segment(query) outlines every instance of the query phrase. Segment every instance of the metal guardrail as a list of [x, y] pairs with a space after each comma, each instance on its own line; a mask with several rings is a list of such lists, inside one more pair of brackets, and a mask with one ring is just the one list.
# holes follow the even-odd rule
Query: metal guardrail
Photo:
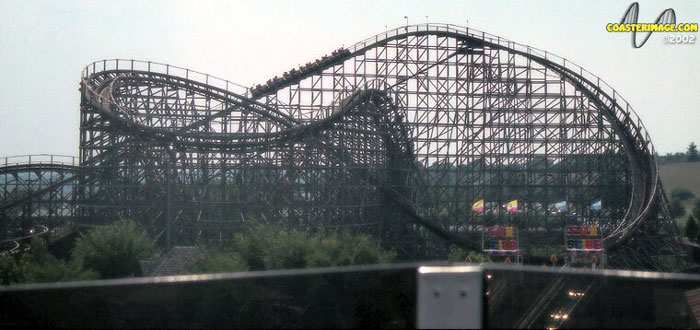
[[[234, 327], [276, 328], [333, 327], [508, 328], [515, 328], [525, 315], [532, 328], [682, 328], [697, 327], [700, 319], [700, 275], [621, 271], [592, 271], [484, 264], [475, 266], [435, 263], [426, 265], [404, 264], [179, 276], [0, 286], [0, 326], [107, 327], [229, 328]], [[543, 301], [532, 299], [555, 283], [562, 283]], [[508, 299], [491, 299], [497, 296]]]

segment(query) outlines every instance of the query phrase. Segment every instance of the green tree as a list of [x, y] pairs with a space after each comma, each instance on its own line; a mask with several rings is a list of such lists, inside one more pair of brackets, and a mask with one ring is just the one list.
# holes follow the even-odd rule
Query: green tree
[[679, 187], [672, 189], [671, 195], [672, 199], [677, 199], [680, 201], [684, 201], [695, 197], [695, 196], [692, 192], [685, 188]]
[[688, 158], [686, 153], [680, 152], [676, 152], [678, 153], [667, 153], [666, 155], [662, 156], [658, 156], [659, 165], [660, 164], [668, 164], [672, 163], [685, 162]]
[[41, 238], [34, 238], [31, 243], [31, 248], [30, 252], [22, 256], [17, 267], [17, 274], [15, 278], [17, 282], [50, 282], [95, 279], [98, 274], [92, 270], [84, 268], [80, 262], [75, 260], [68, 262], [58, 259], [49, 252], [46, 244]]
[[675, 218], [685, 215], [685, 210], [680, 200], [675, 198], [672, 198], [671, 202], [670, 207], [671, 216]]
[[337, 232], [312, 234], [295, 230], [287, 230], [274, 226], [255, 225], [244, 232], [234, 235], [234, 247], [236, 252], [246, 263], [251, 270], [279, 269], [296, 268], [337, 266], [367, 264], [388, 263], [395, 257], [395, 253], [382, 249], [379, 243], [367, 235], [357, 235], [345, 232]]
[[685, 227], [685, 236], [689, 238], [692, 241], [697, 241], [698, 237], [700, 234], [700, 226], [697, 221], [695, 217], [691, 214], [690, 216], [689, 214]]
[[89, 268], [93, 269], [99, 273], [101, 278], [120, 278], [140, 274], [140, 260], [151, 258], [155, 255], [154, 242], [147, 237], [146, 232], [139, 228], [133, 220], [122, 219], [112, 224], [96, 228], [78, 238], [76, 245], [72, 252], [74, 259]]
[[695, 143], [691, 142], [688, 147], [687, 152], [687, 158], [689, 162], [697, 162], [700, 158], [697, 147]]
[[651, 261], [655, 264], [659, 271], [666, 272], [676, 272], [682, 269], [690, 267], [688, 266], [686, 258], [682, 257], [667, 255], [655, 255], [651, 257]]
[[190, 270], [191, 273], [215, 273], [236, 272], [247, 271], [248, 267], [244, 260], [242, 260], [240, 256], [234, 253], [207, 251], [205, 255], [196, 262]]
[[9, 255], [0, 255], [0, 284], [5, 285], [12, 283], [20, 282], [21, 278], [21, 273], [16, 261], [14, 257]]
[[700, 219], [700, 199], [697, 199], [695, 203], [692, 211], [693, 217], [694, 215], [696, 219]]
[[395, 256], [394, 252], [384, 250], [376, 240], [365, 234], [352, 234], [348, 232], [332, 232], [334, 233], [312, 235], [308, 243], [310, 246], [310, 253], [305, 256], [306, 267], [323, 267], [372, 264], [378, 264], [391, 262]]

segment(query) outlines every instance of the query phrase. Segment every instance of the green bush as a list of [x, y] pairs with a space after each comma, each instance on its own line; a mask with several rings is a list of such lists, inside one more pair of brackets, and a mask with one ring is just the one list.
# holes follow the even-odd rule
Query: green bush
[[680, 200], [676, 199], [672, 199], [671, 202], [670, 206], [670, 210], [672, 217], [676, 218], [685, 215], [685, 209], [682, 204]]
[[12, 283], [17, 283], [22, 279], [20, 270], [16, 262], [14, 257], [9, 255], [0, 255], [0, 284], [5, 285]]
[[306, 267], [323, 267], [388, 263], [395, 257], [395, 253], [383, 250], [379, 243], [367, 235], [354, 235], [347, 232], [335, 233], [324, 235], [319, 235], [311, 236], [308, 243], [310, 246], [310, 253], [305, 257]]
[[120, 278], [140, 274], [140, 266], [139, 261], [153, 257], [155, 253], [154, 244], [147, 236], [146, 232], [140, 229], [133, 220], [123, 219], [112, 224], [94, 229], [79, 238], [73, 251], [73, 258], [79, 263], [98, 272], [101, 278]]
[[191, 273], [215, 273], [236, 272], [247, 271], [248, 268], [245, 262], [237, 254], [208, 251], [205, 255], [196, 262], [190, 270]]
[[673, 199], [675, 199], [680, 201], [684, 201], [695, 197], [695, 196], [692, 192], [685, 188], [680, 187], [676, 187], [671, 193], [672, 200]]
[[92, 270], [84, 268], [80, 262], [75, 260], [68, 262], [58, 259], [49, 252], [46, 244], [41, 238], [34, 238], [31, 244], [31, 248], [30, 252], [22, 256], [17, 267], [17, 277], [14, 279], [18, 282], [48, 282], [95, 279], [99, 275]]
[[682, 269], [685, 269], [693, 265], [688, 263], [687, 257], [672, 256], [668, 255], [667, 256], [661, 255], [654, 255], [650, 257], [652, 262], [656, 265], [657, 271], [668, 272], [676, 272]]
[[694, 215], [696, 219], [700, 219], [700, 199], [698, 199], [695, 203], [692, 211], [693, 217]]
[[692, 241], [697, 241], [697, 239], [700, 234], [700, 226], [697, 221], [695, 217], [691, 214], [692, 215], [689, 215], [685, 226], [685, 230], [684, 232], [685, 236], [689, 238]]
[[27, 282], [49, 282], [124, 277], [140, 273], [139, 260], [153, 256], [155, 252], [153, 242], [147, 238], [146, 233], [138, 228], [134, 222], [129, 220], [119, 220], [113, 224], [94, 229], [79, 238], [73, 251], [73, 257], [71, 261], [66, 261], [58, 259], [50, 253], [44, 240], [37, 238], [32, 239], [30, 251], [17, 260], [10, 256], [0, 256], [0, 280], [3, 284]]
[[287, 230], [272, 226], [255, 225], [244, 232], [234, 235], [234, 249], [250, 270], [283, 269], [293, 268], [322, 267], [366, 264], [389, 263], [395, 256], [395, 252], [383, 250], [379, 243], [366, 235], [356, 235], [345, 232], [339, 233], [335, 232], [314, 234], [293, 230]]

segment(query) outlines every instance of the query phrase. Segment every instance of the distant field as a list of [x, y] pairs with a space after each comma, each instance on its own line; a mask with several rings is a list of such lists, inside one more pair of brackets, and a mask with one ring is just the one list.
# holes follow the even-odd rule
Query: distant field
[[674, 163], [660, 166], [660, 176], [665, 190], [669, 198], [672, 190], [677, 187], [682, 187], [688, 189], [696, 195], [696, 198], [686, 201], [684, 204], [688, 213], [692, 208], [692, 206], [697, 198], [700, 197], [700, 162], [684, 162], [680, 163]]

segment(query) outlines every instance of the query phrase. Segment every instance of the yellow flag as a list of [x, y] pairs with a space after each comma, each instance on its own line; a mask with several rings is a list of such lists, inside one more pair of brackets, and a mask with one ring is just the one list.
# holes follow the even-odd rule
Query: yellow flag
[[514, 230], [512, 226], [507, 226], [506, 229], [506, 236], [509, 237], [513, 237], [514, 235]]
[[507, 212], [518, 212], [518, 202], [517, 200], [513, 200], [509, 202], [508, 203], [506, 208], [507, 210]]
[[596, 226], [590, 226], [589, 229], [589, 235], [592, 236], [597, 236], [598, 234], [598, 227]]
[[482, 199], [473, 204], [472, 209], [475, 212], [483, 212], [484, 210], [484, 200]]

